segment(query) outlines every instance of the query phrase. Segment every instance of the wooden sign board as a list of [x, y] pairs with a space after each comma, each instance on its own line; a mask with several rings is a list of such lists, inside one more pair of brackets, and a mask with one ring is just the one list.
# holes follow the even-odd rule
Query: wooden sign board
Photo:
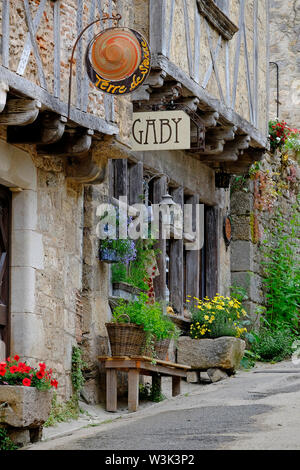
[[181, 149], [190, 149], [190, 117], [183, 111], [160, 111], [156, 112], [145, 112], [133, 113], [133, 120], [131, 136], [131, 146], [134, 151], [172, 150]]

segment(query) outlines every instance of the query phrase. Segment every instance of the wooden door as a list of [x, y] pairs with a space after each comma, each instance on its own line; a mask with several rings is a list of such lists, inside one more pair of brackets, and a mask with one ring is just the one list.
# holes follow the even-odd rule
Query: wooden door
[[0, 355], [4, 356], [8, 354], [9, 344], [9, 253], [10, 231], [10, 191], [0, 185]]

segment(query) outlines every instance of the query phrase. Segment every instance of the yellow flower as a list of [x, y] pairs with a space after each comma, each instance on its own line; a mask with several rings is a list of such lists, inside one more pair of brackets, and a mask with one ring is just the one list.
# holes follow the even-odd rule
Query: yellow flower
[[213, 315], [212, 314], [211, 320], [214, 321], [215, 320], [215, 316]]
[[204, 318], [205, 320], [209, 320], [209, 316], [207, 315], [205, 315]]
[[223, 307], [221, 305], [217, 305], [216, 308], [219, 310], [223, 310]]
[[242, 308], [242, 313], [245, 317], [247, 314], [247, 312], [243, 309]]
[[206, 307], [209, 311], [212, 307], [210, 304], [207, 304]]
[[230, 303], [229, 304], [228, 303], [229, 307], [233, 307], [234, 303], [232, 300], [228, 302]]

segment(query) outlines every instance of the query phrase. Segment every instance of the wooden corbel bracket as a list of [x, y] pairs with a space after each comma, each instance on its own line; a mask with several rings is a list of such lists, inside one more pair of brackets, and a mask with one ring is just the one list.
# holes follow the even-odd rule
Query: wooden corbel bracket
[[47, 145], [55, 143], [61, 139], [64, 133], [67, 120], [68, 119], [51, 112], [44, 112], [46, 113], [41, 113], [34, 123], [23, 127], [9, 126], [7, 132], [7, 140], [9, 143], [20, 144], [34, 144]]
[[0, 115], [0, 125], [4, 125], [25, 126], [33, 123], [37, 119], [41, 107], [41, 103], [36, 100], [21, 98], [8, 98], [5, 107], [3, 111]]
[[66, 157], [77, 157], [86, 156], [90, 149], [92, 142], [92, 138], [94, 131], [90, 129], [80, 128], [73, 129], [67, 129], [60, 140], [54, 144], [46, 145], [38, 145], [37, 150], [39, 154], [44, 155]]

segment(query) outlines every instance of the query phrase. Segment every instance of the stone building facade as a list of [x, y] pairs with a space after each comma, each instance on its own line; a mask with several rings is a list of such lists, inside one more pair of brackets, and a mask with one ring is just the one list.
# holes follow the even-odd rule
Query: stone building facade
[[[254, 321], [261, 306], [265, 306], [265, 294], [262, 281], [263, 273], [261, 245], [265, 237], [265, 229], [269, 227], [273, 218], [281, 209], [285, 215], [285, 221], [288, 227], [290, 218], [297, 201], [299, 190], [300, 174], [299, 161], [295, 158], [288, 157], [276, 152], [275, 156], [267, 152], [261, 162], [258, 173], [253, 170], [252, 176], [240, 181], [234, 181], [232, 185], [231, 206], [231, 212], [233, 223], [233, 241], [231, 249], [231, 260], [232, 282], [245, 288], [249, 296], [248, 309]], [[279, 96], [279, 120], [285, 120], [290, 128], [300, 128], [299, 104], [300, 90], [299, 47], [300, 13], [300, 3], [296, 1], [280, 2], [270, 1], [270, 110], [269, 119], [274, 120], [277, 116], [277, 92]], [[277, 66], [278, 64], [279, 79], [277, 91]]]
[[280, 2], [271, 0], [270, 5], [270, 60], [272, 63], [270, 69], [270, 119], [277, 118], [277, 68], [275, 64], [278, 64], [279, 80], [279, 120], [283, 119], [292, 127], [299, 127], [300, 119], [300, 66], [299, 62], [300, 42], [300, 4], [298, 0], [291, 0], [284, 2]]
[[[208, 1], [194, 0], [107, 0], [33, 0], [1, 1], [2, 64], [0, 68], [1, 135], [0, 148], [0, 183], [8, 202], [4, 213], [8, 222], [8, 208], [11, 215], [8, 231], [9, 247], [0, 249], [5, 258], [5, 272], [9, 293], [0, 316], [1, 354], [17, 354], [31, 362], [46, 361], [58, 377], [60, 397], [67, 398], [71, 395], [71, 363], [72, 345], [81, 345], [88, 368], [84, 395], [89, 402], [100, 400], [103, 387], [99, 386], [98, 355], [109, 351], [105, 323], [111, 316], [112, 289], [109, 266], [98, 259], [99, 241], [96, 236], [97, 206], [108, 198], [128, 194], [131, 204], [135, 203], [145, 180], [151, 178], [153, 202], [158, 202], [168, 190], [178, 203], [205, 204], [205, 247], [201, 250], [188, 253], [183, 240], [172, 241], [168, 247], [162, 242], [159, 260], [160, 275], [156, 282], [156, 298], [165, 300], [166, 285], [179, 320], [184, 321], [183, 303], [186, 293], [201, 296], [228, 293], [231, 283], [230, 254], [223, 237], [223, 219], [230, 209], [229, 190], [216, 184], [216, 174], [243, 174], [253, 162], [261, 158], [267, 146], [267, 116], [268, 39], [266, 33], [268, 21], [268, 3], [255, 0]], [[67, 110], [69, 61], [76, 37], [87, 23], [104, 12], [122, 14], [120, 25], [134, 28], [142, 32], [150, 43], [152, 69], [146, 83], [133, 94], [117, 98], [100, 93], [89, 83], [84, 69], [83, 54], [92, 29], [79, 43], [73, 66], [73, 84], [70, 117]], [[130, 149], [132, 113], [175, 104], [183, 106], [195, 119], [191, 132], [194, 151], [172, 150], [136, 152]], [[195, 141], [197, 126], [205, 140]], [[167, 256], [173, 280], [167, 277]], [[106, 26], [116, 25], [110, 19]]]

